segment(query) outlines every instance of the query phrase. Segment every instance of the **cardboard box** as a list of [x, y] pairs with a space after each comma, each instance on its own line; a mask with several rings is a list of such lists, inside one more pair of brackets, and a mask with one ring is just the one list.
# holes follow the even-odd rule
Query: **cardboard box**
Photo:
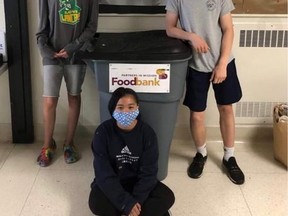
[[287, 119], [283, 121], [279, 120], [281, 116], [279, 116], [279, 107], [282, 105], [279, 105], [274, 107], [273, 122], [273, 128], [274, 146], [273, 144], [274, 157], [275, 159], [283, 164], [287, 167], [287, 127], [288, 123]]

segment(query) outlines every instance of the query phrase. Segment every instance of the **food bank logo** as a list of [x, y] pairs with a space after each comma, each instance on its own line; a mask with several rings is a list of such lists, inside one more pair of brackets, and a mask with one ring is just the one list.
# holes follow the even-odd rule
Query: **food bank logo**
[[168, 75], [166, 73], [166, 69], [157, 69], [156, 72], [157, 76], [158, 74], [159, 79], [167, 79], [168, 77]]
[[[157, 69], [155, 73], [156, 74], [147, 74], [129, 75], [123, 74], [121, 78], [117, 77], [116, 76], [111, 78], [111, 82], [112, 86], [116, 85], [121, 86], [160, 86], [160, 80], [163, 80], [168, 78], [168, 76], [166, 73], [166, 69]], [[125, 79], [126, 77], [127, 75], [127, 77], [132, 76], [132, 78], [130, 79]]]

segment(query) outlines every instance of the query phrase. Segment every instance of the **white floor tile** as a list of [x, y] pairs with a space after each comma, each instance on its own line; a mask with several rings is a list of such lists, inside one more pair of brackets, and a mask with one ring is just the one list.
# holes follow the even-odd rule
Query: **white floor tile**
[[0, 170], [0, 189], [1, 193], [0, 200], [0, 211], [1, 216], [19, 216], [21, 211], [30, 192], [39, 171], [39, 166], [36, 165], [34, 161], [34, 150], [28, 145], [19, 145], [14, 148], [12, 152], [10, 152], [9, 156]]
[[53, 215], [54, 216], [76, 215], [87, 216], [91, 215], [88, 205], [88, 198], [90, 190], [90, 184], [93, 178], [93, 173], [85, 170], [84, 171], [60, 170], [46, 170], [42, 169], [40, 172], [28, 198], [24, 208], [20, 216], [30, 216], [34, 215], [49, 216]]
[[225, 175], [218, 173], [210, 174], [212, 173], [207, 173], [199, 179], [192, 179], [187, 176], [186, 173], [175, 172], [171, 172], [167, 178], [163, 181], [175, 192], [176, 201], [174, 205], [171, 210], [173, 215], [178, 216], [186, 215], [209, 216], [221, 216], [225, 215], [238, 216], [246, 216], [250, 215], [249, 210], [241, 191], [240, 187], [231, 183], [229, 179]]
[[[222, 168], [223, 147], [221, 142], [207, 142], [208, 157], [202, 177], [198, 179], [192, 179], [187, 176], [187, 169], [195, 154], [195, 148], [192, 140], [173, 140], [170, 150], [168, 176], [164, 181], [175, 193], [176, 201], [171, 210], [174, 216], [271, 216], [288, 216], [288, 207], [287, 169], [273, 158], [273, 147], [271, 142], [255, 143], [236, 143], [235, 154], [238, 163], [245, 174], [246, 180], [244, 185], [235, 185], [228, 179]], [[90, 190], [90, 184], [93, 178], [93, 156], [91, 150], [91, 138], [82, 137], [75, 141], [81, 155], [81, 160], [74, 164], [67, 165], [64, 161], [61, 140], [57, 140], [58, 147], [56, 156], [50, 167], [40, 168], [37, 164], [36, 159], [42, 147], [42, 143], [28, 144], [14, 144], [0, 143], [0, 216], [92, 216], [88, 206], [88, 198]]]
[[246, 182], [241, 188], [244, 197], [251, 211], [252, 215], [257, 216], [266, 216], [270, 215], [281, 216], [288, 216], [288, 204], [287, 173], [279, 174], [252, 174], [248, 173], [246, 176]]

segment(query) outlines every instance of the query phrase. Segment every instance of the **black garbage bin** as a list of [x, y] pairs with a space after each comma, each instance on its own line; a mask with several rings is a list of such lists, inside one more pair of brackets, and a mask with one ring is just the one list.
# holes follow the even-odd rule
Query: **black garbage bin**
[[[167, 36], [164, 30], [146, 31], [122, 33], [98, 33], [94, 43], [94, 52], [77, 53], [77, 57], [83, 59], [91, 68], [95, 75], [100, 98], [100, 118], [101, 122], [111, 117], [107, 109], [109, 100], [111, 96], [111, 76], [109, 75], [114, 66], [121, 71], [122, 64], [126, 66], [130, 69], [129, 65], [136, 68], [136, 70], [145, 66], [152, 69], [158, 68], [154, 75], [150, 73], [155, 82], [162, 82], [162, 79], [168, 79], [168, 85], [159, 91], [157, 89], [153, 93], [153, 87], [146, 86], [149, 91], [136, 90], [135, 80], [137, 75], [130, 77], [135, 83], [129, 86], [129, 81], [125, 82], [123, 81], [117, 84], [132, 88], [138, 93], [140, 102], [140, 110], [143, 120], [149, 124], [155, 131], [158, 137], [159, 153], [159, 163], [158, 179], [162, 180], [166, 178], [168, 169], [168, 163], [170, 147], [173, 136], [177, 115], [178, 105], [184, 90], [188, 61], [191, 57], [191, 53], [190, 49], [185, 43], [180, 40], [171, 38]], [[169, 74], [165, 76], [165, 71]], [[140, 76], [146, 76], [144, 73]]]

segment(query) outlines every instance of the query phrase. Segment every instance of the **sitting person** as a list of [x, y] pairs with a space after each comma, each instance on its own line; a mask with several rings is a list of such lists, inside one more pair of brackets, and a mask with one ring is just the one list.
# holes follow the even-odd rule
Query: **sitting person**
[[173, 205], [175, 200], [174, 193], [164, 184], [157, 180], [158, 162], [158, 151], [157, 138], [153, 129], [147, 124], [141, 120], [139, 113], [139, 100], [137, 94], [132, 89], [120, 87], [114, 91], [108, 105], [108, 108], [112, 118], [102, 123], [96, 130], [92, 143], [92, 149], [94, 157], [94, 164], [95, 178], [91, 185], [91, 190], [89, 198], [89, 207], [94, 214], [102, 216], [119, 216], [123, 215], [130, 216], [169, 216], [169, 209]]

